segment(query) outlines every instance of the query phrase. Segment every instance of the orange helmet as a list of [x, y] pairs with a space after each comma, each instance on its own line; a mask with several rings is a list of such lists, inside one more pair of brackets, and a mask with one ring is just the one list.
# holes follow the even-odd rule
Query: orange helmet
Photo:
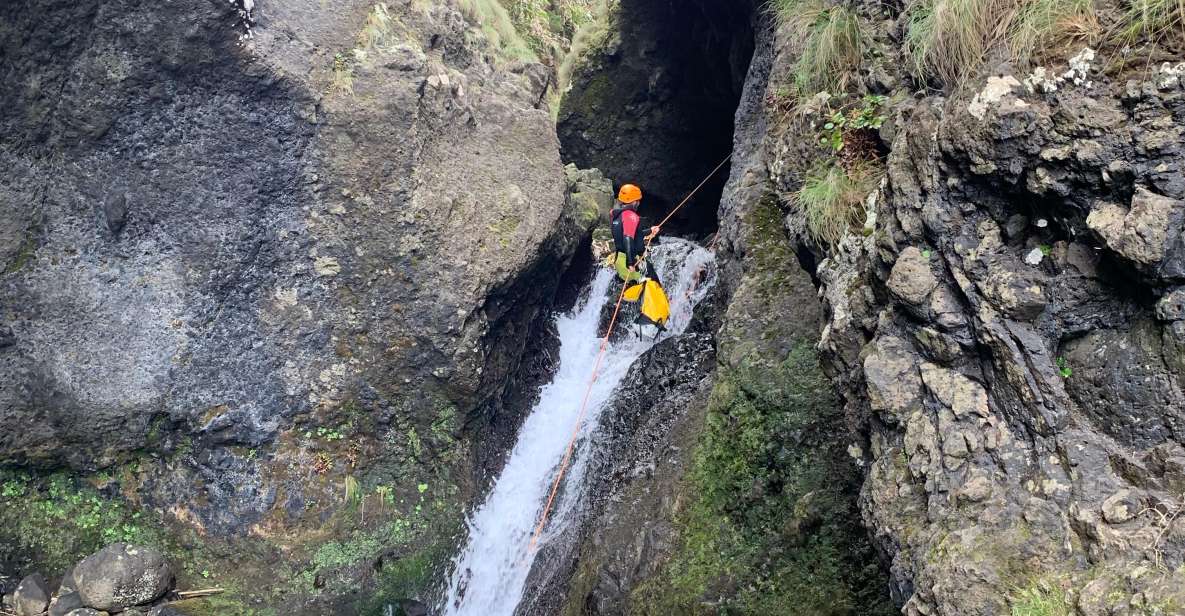
[[625, 184], [620, 187], [618, 195], [618, 200], [626, 204], [631, 204], [640, 201], [642, 198], [642, 192], [638, 186], [631, 184]]

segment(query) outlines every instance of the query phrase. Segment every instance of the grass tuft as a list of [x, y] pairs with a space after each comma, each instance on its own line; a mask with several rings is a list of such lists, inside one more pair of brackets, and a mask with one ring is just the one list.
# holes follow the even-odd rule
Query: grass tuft
[[374, 5], [357, 39], [358, 48], [364, 50], [379, 48], [389, 45], [392, 29], [392, 20], [386, 3], [380, 2]]
[[1021, 66], [1028, 66], [1053, 51], [1065, 51], [1071, 45], [1096, 45], [1101, 37], [1102, 29], [1095, 11], [1093, 0], [1030, 0], [1023, 4], [1010, 25], [1008, 32], [1008, 44], [1012, 58]]
[[[807, 98], [821, 91], [841, 92], [853, 75], [858, 71], [864, 51], [865, 35], [858, 15], [851, 9], [844, 6], [823, 7], [816, 5], [801, 8], [794, 2], [794, 13], [788, 18], [799, 24], [805, 35], [804, 47], [794, 70], [794, 81], [800, 97]], [[780, 0], [788, 5], [791, 0]]]
[[768, 0], [766, 6], [766, 10], [771, 13], [780, 24], [784, 24], [793, 20], [803, 0]]
[[808, 229], [813, 239], [821, 245], [834, 246], [854, 227], [862, 223], [865, 217], [864, 200], [876, 188], [880, 173], [867, 163], [853, 163], [848, 170], [834, 161], [828, 161], [817, 165], [806, 174], [803, 184], [796, 196], [796, 201], [806, 215]]
[[1145, 38], [1156, 43], [1170, 43], [1178, 47], [1185, 46], [1185, 0], [1130, 0], [1128, 10], [1124, 16], [1121, 37], [1124, 42], [1130, 43], [1141, 38]]
[[1064, 592], [1043, 581], [1036, 581], [1024, 589], [1020, 589], [1010, 598], [1011, 608], [1011, 616], [1071, 616], [1073, 612]]
[[497, 0], [460, 0], [461, 11], [468, 21], [480, 27], [486, 37], [502, 56], [512, 60], [537, 61], [538, 57], [525, 39], [519, 34], [509, 13]]
[[351, 65], [344, 55], [339, 53], [335, 55], [332, 72], [332, 82], [331, 87], [332, 91], [353, 95], [353, 70]]
[[964, 76], [974, 72], [981, 64], [988, 51], [1005, 37], [1018, 5], [1017, 0], [918, 0], [909, 7], [909, 28], [906, 35], [906, 50], [914, 75], [922, 79], [935, 78], [947, 87], [957, 85]]

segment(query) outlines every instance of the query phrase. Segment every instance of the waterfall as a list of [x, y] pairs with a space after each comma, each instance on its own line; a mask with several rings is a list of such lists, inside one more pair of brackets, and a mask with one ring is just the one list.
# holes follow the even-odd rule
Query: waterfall
[[[467, 519], [468, 542], [455, 558], [441, 613], [453, 616], [512, 616], [521, 599], [528, 574], [538, 550], [563, 529], [580, 503], [579, 490], [561, 490], [547, 526], [535, 549], [528, 554], [528, 545], [575, 425], [601, 342], [597, 334], [603, 307], [616, 299], [613, 272], [599, 269], [583, 301], [569, 314], [558, 317], [556, 324], [560, 342], [559, 365], [553, 380], [541, 389], [539, 399], [520, 429], [518, 439], [487, 498]], [[589, 396], [587, 412], [578, 432], [578, 445], [563, 485], [581, 486], [589, 451], [582, 443], [597, 427], [601, 411], [635, 359], [662, 338], [682, 332], [691, 319], [693, 308], [709, 291], [715, 276], [712, 254], [695, 243], [675, 238], [667, 238], [651, 249], [649, 257], [671, 301], [671, 315], [666, 331], [655, 340], [626, 335], [610, 346]]]

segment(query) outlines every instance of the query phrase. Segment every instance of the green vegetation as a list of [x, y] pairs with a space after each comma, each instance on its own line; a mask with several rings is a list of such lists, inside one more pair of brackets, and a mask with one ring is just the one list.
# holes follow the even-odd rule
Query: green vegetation
[[1067, 359], [1063, 356], [1059, 356], [1055, 361], [1059, 374], [1064, 378], [1068, 378], [1072, 376], [1073, 372], [1072, 368], [1070, 367]]
[[358, 36], [356, 48], [365, 52], [390, 46], [392, 42], [392, 20], [386, 3], [379, 2], [375, 4], [368, 16], [365, 24]]
[[906, 35], [906, 50], [914, 76], [924, 80], [932, 79], [946, 87], [957, 87], [965, 77], [975, 74], [993, 49], [1003, 48], [1008, 51], [1010, 60], [1023, 70], [1055, 54], [1064, 54], [1074, 47], [1108, 45], [1115, 47], [1129, 46], [1143, 40], [1154, 44], [1181, 47], [1185, 42], [1185, 0], [1129, 0], [1118, 24], [1104, 27], [1096, 0], [912, 0], [907, 6], [909, 26]]
[[29, 232], [24, 237], [15, 255], [12, 260], [0, 273], [0, 275], [5, 275], [17, 272], [25, 266], [33, 257], [36, 247], [36, 243], [33, 233]]
[[505, 7], [496, 0], [460, 0], [460, 7], [467, 20], [479, 26], [487, 38], [503, 57], [513, 60], [538, 61], [538, 57], [530, 45], [520, 34]]
[[831, 112], [823, 126], [823, 133], [820, 139], [820, 144], [831, 149], [835, 153], [839, 153], [854, 142], [859, 143], [864, 135], [861, 131], [878, 130], [887, 118], [881, 111], [887, 97], [878, 95], [868, 95], [863, 97], [858, 105], [847, 111], [839, 110]]
[[333, 74], [332, 79], [331, 91], [342, 93], [353, 95], [353, 70], [349, 63], [343, 54], [339, 53], [335, 55], [332, 71]]
[[871, 164], [856, 162], [846, 168], [832, 159], [818, 164], [807, 173], [802, 185], [795, 198], [798, 205], [806, 215], [807, 226], [813, 240], [822, 245], [834, 246], [855, 226], [861, 223], [865, 217], [864, 200], [876, 187], [881, 173]]
[[1163, 42], [1171, 40], [1178, 45], [1185, 44], [1185, 0], [1130, 0], [1127, 13], [1124, 15], [1122, 36], [1129, 42], [1144, 37], [1154, 41]]
[[[151, 524], [146, 524], [141, 514], [119, 503], [103, 497], [95, 489], [64, 474], [56, 474], [38, 482], [30, 475], [12, 471], [0, 471], [0, 526], [10, 538], [0, 543], [0, 556], [27, 558], [51, 571], [61, 571], [108, 543], [120, 541], [162, 546], [163, 542]], [[10, 549], [14, 553], [2, 554]]]
[[1019, 590], [1010, 598], [1011, 610], [1011, 616], [1071, 616], [1074, 612], [1066, 596], [1065, 592], [1044, 581], [1035, 581], [1027, 587]]
[[812, 5], [805, 8], [798, 8], [790, 19], [800, 27], [805, 36], [805, 42], [799, 59], [794, 69], [794, 82], [800, 97], [807, 98], [821, 91], [837, 92], [845, 89], [848, 81], [858, 71], [864, 51], [864, 34], [860, 19], [853, 10], [842, 5], [827, 7]]
[[1101, 27], [1094, 9], [1094, 0], [1029, 0], [1022, 4], [1008, 31], [1008, 43], [1013, 59], [1021, 66], [1029, 66], [1045, 52], [1056, 49], [1064, 50], [1071, 44], [1096, 44], [1101, 34]]
[[516, 29], [535, 53], [542, 57], [556, 57], [561, 55], [580, 27], [592, 20], [596, 10], [597, 0], [501, 0], [509, 15]]
[[616, 0], [597, 0], [591, 14], [591, 18], [578, 27], [573, 35], [567, 52], [558, 64], [557, 75], [557, 86], [552, 104], [552, 111], [558, 114], [559, 100], [570, 86], [572, 75], [578, 60], [587, 53], [593, 50], [602, 48], [612, 35], [611, 26], [617, 5]]
[[363, 495], [364, 491], [357, 487], [357, 502], [363, 502], [376, 495], [379, 506], [366, 508], [376, 514], [366, 516], [370, 523], [360, 524], [355, 516], [343, 513], [335, 516], [331, 525], [337, 538], [309, 547], [312, 551], [309, 567], [299, 574], [299, 587], [292, 590], [312, 594], [327, 592], [345, 594], [355, 591], [362, 577], [374, 572], [376, 591], [359, 602], [357, 614], [381, 614], [382, 605], [407, 597], [422, 596], [433, 581], [434, 568], [448, 558], [453, 548], [452, 538], [458, 532], [462, 518], [460, 508], [448, 499], [428, 499], [426, 483], [416, 488], [417, 497], [395, 504], [391, 489], [385, 486], [376, 487], [371, 495]]
[[948, 87], [957, 84], [963, 75], [974, 71], [982, 62], [987, 51], [1007, 30], [1008, 17], [1012, 2], [1008, 0], [917, 0], [908, 8], [909, 24], [906, 36], [906, 52], [915, 76], [924, 79], [932, 76]]
[[842, 419], [812, 347], [799, 343], [776, 366], [752, 364], [723, 373], [712, 393], [705, 427], [685, 486], [691, 502], [677, 515], [678, 539], [677, 551], [657, 575], [637, 590], [631, 602], [637, 614], [703, 613], [703, 602], [712, 601], [714, 614], [892, 614], [893, 610], [883, 593], [885, 581], [876, 564], [876, 557], [859, 524], [853, 496], [859, 478], [841, 443]]

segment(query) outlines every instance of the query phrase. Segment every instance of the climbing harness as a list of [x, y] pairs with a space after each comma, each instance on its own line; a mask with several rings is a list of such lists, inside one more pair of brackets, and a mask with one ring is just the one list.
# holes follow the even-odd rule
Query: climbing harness
[[[533, 552], [550, 515], [560, 485], [568, 467], [580, 432], [580, 428], [586, 414], [592, 388], [598, 377], [602, 362], [610, 341], [610, 337], [617, 322], [626, 293], [630, 286], [624, 282], [605, 334], [602, 339], [594, 365], [569, 442], [559, 468], [553, 481], [547, 501], [529, 543], [527, 552], [528, 556]], [[676, 206], [655, 227], [661, 229], [731, 158], [731, 152]], [[647, 236], [642, 254], [646, 254], [657, 232]], [[628, 270], [635, 271], [636, 264]], [[655, 287], [661, 289], [656, 282]]]

